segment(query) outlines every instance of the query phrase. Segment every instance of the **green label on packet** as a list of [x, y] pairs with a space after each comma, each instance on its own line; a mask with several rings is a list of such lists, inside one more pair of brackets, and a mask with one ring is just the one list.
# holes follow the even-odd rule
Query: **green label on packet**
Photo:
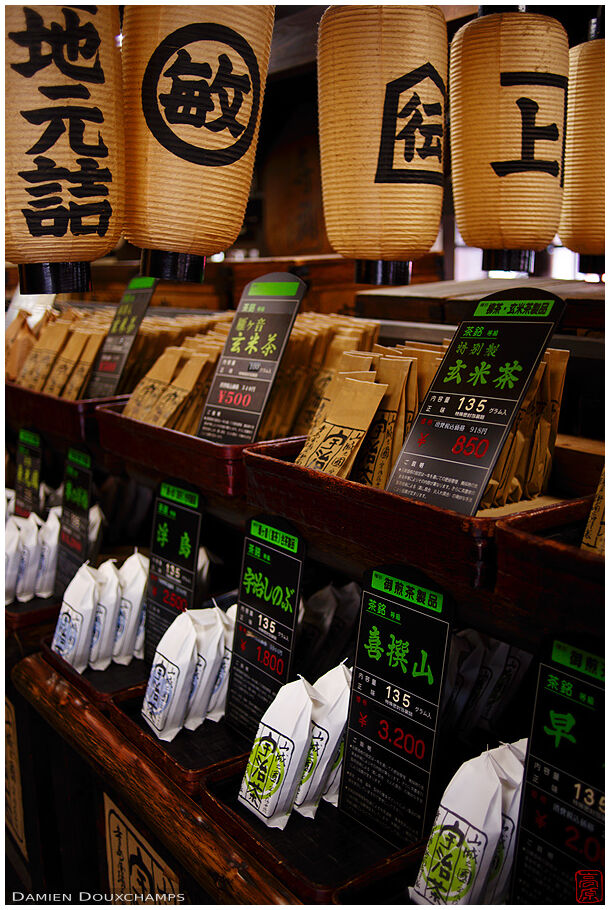
[[294, 536], [252, 519], [251, 526], [251, 535], [271, 544], [286, 550], [291, 553], [297, 553], [298, 549], [298, 539]]
[[199, 505], [199, 495], [195, 493], [164, 482], [161, 484], [160, 497], [191, 508], [197, 509]]
[[531, 317], [544, 318], [549, 316], [553, 307], [554, 300], [520, 300], [494, 301], [484, 300], [479, 302], [473, 315], [474, 317], [495, 316], [505, 316]]
[[553, 662], [562, 665], [569, 669], [576, 670], [598, 681], [605, 682], [605, 662], [603, 658], [563, 642], [559, 641], [553, 641], [552, 658]]
[[397, 597], [406, 602], [415, 604], [438, 613], [442, 613], [443, 603], [443, 596], [440, 592], [432, 591], [426, 588], [413, 584], [408, 584], [404, 581], [375, 570], [372, 574], [372, 588], [377, 591], [390, 596]]

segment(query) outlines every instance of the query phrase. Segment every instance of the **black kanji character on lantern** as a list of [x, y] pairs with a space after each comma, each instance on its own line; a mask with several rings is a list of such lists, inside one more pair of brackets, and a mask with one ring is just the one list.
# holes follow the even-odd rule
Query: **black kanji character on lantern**
[[411, 117], [396, 137], [396, 140], [403, 140], [405, 144], [404, 153], [404, 160], [410, 163], [413, 159], [416, 149], [416, 140], [418, 131], [424, 138], [423, 146], [416, 150], [420, 158], [436, 157], [440, 162], [441, 156], [441, 139], [443, 132], [442, 123], [433, 123], [425, 124], [423, 115], [420, 109], [422, 107], [425, 115], [429, 117], [442, 115], [442, 107], [440, 103], [422, 104], [420, 97], [415, 91], [410, 99], [396, 116], [398, 120]]
[[[64, 236], [68, 231], [68, 227], [74, 236], [93, 234], [104, 236], [107, 232], [112, 212], [112, 208], [107, 200], [81, 204], [70, 202], [69, 206], [55, 205], [61, 201], [61, 197], [52, 197], [30, 204], [40, 206], [39, 210], [22, 209], [30, 235], [34, 237], [43, 236]], [[92, 222], [83, 221], [87, 218], [94, 218]]]
[[[33, 9], [24, 7], [26, 29], [20, 32], [10, 32], [9, 37], [13, 42], [29, 50], [29, 60], [23, 63], [11, 64], [12, 69], [28, 79], [52, 63], [65, 75], [75, 80], [103, 84], [105, 79], [99, 58], [100, 37], [92, 22], [81, 24], [78, 13], [68, 7], [62, 9], [65, 21], [64, 26], [54, 22], [47, 28], [41, 15]], [[90, 60], [96, 56], [91, 66], [78, 65], [79, 58]], [[50, 53], [43, 53], [43, 43], [50, 47]], [[98, 10], [94, 5], [87, 10], [94, 15]]]
[[[236, 117], [241, 108], [244, 94], [250, 93], [250, 79], [247, 74], [239, 75], [233, 73], [233, 66], [230, 58], [225, 53], [219, 56], [218, 69], [211, 84], [212, 69], [208, 63], [194, 63], [188, 51], [180, 49], [177, 54], [177, 59], [162, 75], [172, 78], [172, 86], [170, 92], [159, 95], [159, 99], [165, 110], [165, 114], [169, 123], [188, 124], [199, 128], [203, 126], [214, 133], [227, 129], [235, 139], [244, 131], [245, 127], [237, 121]], [[221, 111], [221, 115], [213, 120], [207, 120], [207, 115], [214, 110], [214, 95], [218, 96]], [[197, 80], [182, 78], [188, 76], [199, 76]]]
[[34, 160], [37, 169], [29, 171], [22, 171], [18, 173], [26, 182], [36, 184], [25, 191], [36, 198], [52, 193], [59, 193], [62, 188], [58, 181], [67, 181], [75, 186], [69, 190], [71, 194], [77, 198], [83, 198], [102, 195], [107, 197], [109, 190], [103, 181], [112, 182], [112, 173], [106, 168], [101, 168], [96, 160], [91, 158], [77, 158], [79, 170], [71, 171], [64, 167], [59, 167], [52, 159], [41, 156], [37, 156]]
[[37, 154], [47, 152], [67, 129], [64, 121], [68, 121], [68, 132], [70, 147], [76, 153], [82, 155], [92, 155], [96, 157], [107, 157], [108, 149], [103, 140], [101, 135], [98, 131], [98, 141], [97, 145], [87, 144], [84, 140], [85, 122], [104, 123], [103, 112], [97, 107], [90, 108], [77, 106], [60, 106], [27, 111], [22, 111], [21, 115], [30, 123], [36, 125], [49, 124], [40, 138], [27, 152], [27, 154]]

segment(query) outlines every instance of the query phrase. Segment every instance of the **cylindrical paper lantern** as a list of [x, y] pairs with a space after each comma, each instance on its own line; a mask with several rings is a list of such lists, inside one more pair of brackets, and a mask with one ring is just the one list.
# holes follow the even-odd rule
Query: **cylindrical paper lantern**
[[466, 245], [484, 249], [483, 268], [526, 269], [533, 261], [533, 255], [523, 256], [523, 251], [541, 250], [551, 243], [558, 229], [562, 197], [565, 112], [568, 70], [568, 40], [562, 25], [550, 16], [518, 12], [485, 15], [464, 25], [456, 34], [450, 48], [450, 102], [452, 178], [456, 223]]
[[5, 52], [5, 141], [6, 259], [18, 264], [21, 293], [47, 293], [90, 290], [90, 262], [110, 252], [120, 239], [123, 224], [124, 198], [123, 118], [120, 51], [117, 42], [120, 29], [118, 7], [7, 6]]
[[428, 252], [438, 234], [442, 205], [447, 63], [447, 23], [439, 6], [354, 6], [330, 6], [320, 22], [318, 49], [318, 95], [321, 166], [324, 213], [328, 237], [333, 248], [345, 257], [374, 262], [360, 271], [362, 276], [378, 269], [381, 280], [392, 280], [392, 268], [384, 263], [412, 260]]
[[563, 245], [581, 254], [581, 271], [604, 272], [603, 258], [605, 251], [605, 143], [604, 139], [605, 121], [605, 39], [596, 39], [569, 49], [569, 80], [564, 192], [559, 233]]
[[252, 176], [273, 26], [274, 6], [195, 5], [191, 6], [126, 6], [124, 21], [123, 60], [124, 64], [127, 170], [125, 234], [128, 240], [143, 249], [142, 270], [147, 275], [175, 280], [202, 280], [205, 257], [224, 250], [236, 240], [242, 224]]

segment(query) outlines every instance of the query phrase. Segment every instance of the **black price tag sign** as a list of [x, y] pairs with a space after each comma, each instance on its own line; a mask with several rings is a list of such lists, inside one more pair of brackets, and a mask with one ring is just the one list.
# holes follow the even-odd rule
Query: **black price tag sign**
[[555, 639], [550, 646], [548, 657], [540, 661], [533, 721], [527, 752], [513, 883], [513, 903], [546, 904], [601, 903], [605, 897], [603, 890], [605, 806], [604, 780], [605, 776], [604, 722], [605, 712], [605, 663], [603, 658], [592, 652]]
[[564, 302], [554, 295], [540, 289], [518, 288], [485, 297], [476, 307], [473, 318], [460, 324], [435, 376], [388, 481], [387, 491], [469, 515], [475, 514], [501, 451], [549, 340], [565, 308]]
[[145, 315], [157, 283], [157, 278], [137, 277], [130, 281], [115, 313], [114, 318], [102, 347], [87, 389], [86, 397], [91, 398], [111, 397], [116, 393], [130, 352], [141, 323]]
[[42, 457], [41, 439], [37, 432], [27, 429], [19, 430], [16, 463], [15, 502], [15, 514], [21, 517], [26, 517], [32, 512], [38, 513], [40, 506], [40, 496], [39, 492]]
[[244, 290], [206, 400], [198, 435], [203, 438], [224, 444], [244, 444], [254, 441], [306, 286], [299, 278], [288, 273], [271, 273], [249, 283]]
[[155, 501], [153, 527], [151, 545], [145, 635], [145, 658], [152, 663], [158, 642], [179, 613], [193, 608], [196, 586], [197, 564], [202, 517], [201, 508], [201, 495], [192, 488], [170, 482], [161, 482]]
[[275, 517], [263, 516], [250, 521], [249, 532], [245, 537], [239, 595], [226, 707], [226, 720], [246, 735], [254, 736], [261, 718], [281, 687], [291, 680], [295, 633], [298, 616], [305, 545], [288, 523]]
[[91, 505], [92, 471], [91, 456], [85, 451], [71, 447], [68, 451], [64, 475], [64, 485], [60, 526], [57, 570], [56, 575], [56, 592], [60, 597], [82, 564], [89, 558], [89, 510]]
[[399, 566], [389, 566], [368, 572], [363, 588], [358, 639], [352, 682], [339, 803], [342, 810], [399, 847], [421, 839], [430, 813], [436, 811], [436, 805], [429, 805], [430, 784], [436, 753], [438, 718], [450, 636], [452, 606], [447, 596], [423, 575]]

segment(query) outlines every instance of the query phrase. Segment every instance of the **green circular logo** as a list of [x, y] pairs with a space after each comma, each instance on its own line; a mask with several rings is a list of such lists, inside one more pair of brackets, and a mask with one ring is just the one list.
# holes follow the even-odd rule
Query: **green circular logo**
[[301, 785], [310, 780], [317, 764], [318, 755], [318, 751], [315, 744], [311, 743], [302, 778]]
[[249, 758], [246, 770], [246, 783], [248, 792], [256, 794], [259, 799], [265, 799], [271, 797], [280, 787], [284, 777], [285, 769], [283, 757], [279, 752], [275, 741], [270, 737], [261, 737], [255, 741]]
[[456, 903], [464, 899], [472, 887], [476, 872], [476, 858], [472, 849], [466, 842], [464, 833], [460, 828], [457, 821], [453, 825], [435, 826], [432, 830], [425, 855], [422, 862], [421, 873], [425, 883], [426, 892], [431, 892], [441, 903]]

